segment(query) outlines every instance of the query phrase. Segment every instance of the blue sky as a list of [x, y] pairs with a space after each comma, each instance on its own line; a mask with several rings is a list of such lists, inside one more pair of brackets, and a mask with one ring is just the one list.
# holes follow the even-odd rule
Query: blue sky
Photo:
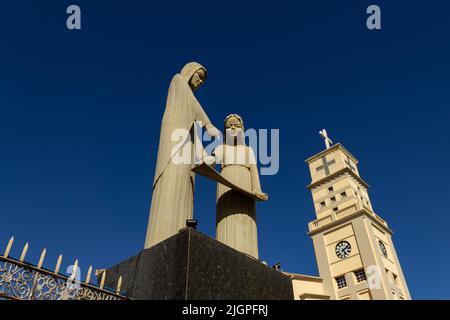
[[[361, 176], [371, 185], [370, 194], [374, 209], [395, 230], [394, 241], [413, 299], [450, 298], [450, 241], [448, 237], [450, 198], [450, 157], [448, 124], [450, 119], [449, 4], [442, 1], [351, 1], [319, 1], [235, 2], [217, 3], [197, 1], [166, 4], [161, 1], [48, 1], [10, 1], [3, 3], [0, 15], [0, 181], [1, 253], [11, 234], [17, 238], [12, 254], [18, 256], [24, 243], [30, 241], [29, 260], [37, 262], [41, 249], [46, 247], [49, 254], [45, 266], [52, 268], [59, 253], [64, 253], [64, 268], [78, 258], [84, 274], [91, 263], [96, 268], [108, 267], [138, 252], [143, 246], [148, 216], [161, 119], [170, 78], [187, 62], [194, 60], [204, 64], [209, 72], [208, 81], [196, 95], [215, 125], [220, 128], [226, 115], [239, 112], [249, 128], [280, 128], [280, 170], [278, 175], [261, 177], [262, 188], [271, 196], [269, 202], [258, 205], [260, 258], [271, 264], [281, 261], [284, 271], [317, 275], [317, 269], [311, 241], [306, 234], [308, 222], [315, 218], [311, 198], [306, 186], [311, 181], [304, 159], [324, 149], [318, 130], [326, 128], [334, 142], [340, 142], [359, 159]], [[197, 181], [195, 213], [201, 232], [214, 236], [215, 212], [215, 184], [201, 177]], [[82, 8], [82, 31], [68, 31], [65, 25], [67, 6], [74, 3]], [[382, 9], [382, 30], [370, 31], [365, 27], [366, 7], [377, 3]]]

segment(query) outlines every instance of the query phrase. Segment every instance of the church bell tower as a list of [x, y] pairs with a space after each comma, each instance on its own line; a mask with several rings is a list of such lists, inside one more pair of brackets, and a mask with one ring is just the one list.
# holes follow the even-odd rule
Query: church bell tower
[[360, 176], [358, 168], [358, 160], [345, 148], [340, 143], [333, 145], [324, 129], [320, 133], [325, 140], [326, 149], [306, 160], [310, 171], [312, 180], [308, 188], [312, 194], [316, 216], [315, 220], [309, 223], [309, 231], [308, 235], [312, 238], [320, 275], [323, 280], [324, 289], [329, 292], [332, 299], [347, 300], [387, 299], [392, 300], [397, 299], [402, 300], [411, 298], [392, 240], [392, 231], [384, 220], [374, 212], [368, 192], [368, 185]]

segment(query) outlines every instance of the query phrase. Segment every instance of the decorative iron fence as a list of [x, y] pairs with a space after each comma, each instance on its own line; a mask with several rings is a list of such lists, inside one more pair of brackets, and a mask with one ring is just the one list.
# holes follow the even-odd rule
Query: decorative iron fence
[[62, 254], [59, 257], [53, 272], [42, 267], [46, 253], [46, 249], [44, 249], [41, 255], [37, 266], [24, 262], [28, 249], [28, 242], [23, 249], [19, 261], [8, 256], [14, 241], [12, 237], [7, 246], [4, 254], [0, 258], [0, 299], [17, 300], [128, 300], [128, 298], [120, 294], [122, 281], [120, 276], [116, 290], [111, 290], [103, 287], [107, 271], [101, 270], [96, 273], [101, 277], [99, 286], [90, 283], [92, 270], [92, 265], [89, 268], [84, 282], [76, 279], [77, 273], [79, 269], [77, 259], [72, 267], [72, 274], [68, 276], [63, 275], [59, 273], [62, 260]]

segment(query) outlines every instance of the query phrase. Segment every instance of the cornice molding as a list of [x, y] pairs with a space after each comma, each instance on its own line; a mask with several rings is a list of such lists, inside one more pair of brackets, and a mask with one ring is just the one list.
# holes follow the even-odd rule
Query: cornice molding
[[342, 151], [352, 159], [355, 163], [356, 164], [358, 164], [359, 161], [356, 158], [356, 157], [351, 154], [342, 144], [338, 143], [337, 143], [333, 145], [328, 149], [326, 149], [314, 155], [306, 160], [305, 161], [306, 163], [310, 163], [327, 154], [339, 149]]
[[369, 184], [366, 182], [355, 173], [349, 168], [345, 167], [333, 173], [328, 176], [306, 186], [310, 190], [311, 190], [323, 184], [327, 183], [331, 180], [337, 178], [341, 175], [348, 174], [358, 182], [364, 187], [367, 189], [369, 188]]
[[331, 223], [326, 224], [315, 229], [311, 231], [307, 232], [307, 235], [311, 237], [316, 235], [327, 231], [342, 224], [346, 223], [361, 216], [369, 217], [372, 222], [373, 222], [380, 228], [387, 232], [392, 236], [393, 232], [387, 225], [384, 225], [375, 219], [375, 218], [368, 210], [363, 208], [355, 213], [352, 214], [331, 222]]

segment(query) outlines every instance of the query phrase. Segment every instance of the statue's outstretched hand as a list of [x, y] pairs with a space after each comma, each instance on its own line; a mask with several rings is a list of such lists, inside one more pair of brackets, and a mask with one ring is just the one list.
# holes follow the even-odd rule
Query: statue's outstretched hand
[[215, 157], [211, 155], [208, 155], [203, 158], [204, 163], [205, 163], [210, 166], [214, 168], [214, 167], [216, 164], [216, 159]]
[[267, 201], [269, 197], [268, 198], [268, 194], [263, 192], [263, 191], [256, 189], [255, 190], [254, 188], [253, 193], [264, 199], [264, 201]]
[[219, 137], [220, 135], [220, 131], [215, 127], [211, 124], [207, 124], [205, 127], [207, 132], [209, 136], [214, 137]]

